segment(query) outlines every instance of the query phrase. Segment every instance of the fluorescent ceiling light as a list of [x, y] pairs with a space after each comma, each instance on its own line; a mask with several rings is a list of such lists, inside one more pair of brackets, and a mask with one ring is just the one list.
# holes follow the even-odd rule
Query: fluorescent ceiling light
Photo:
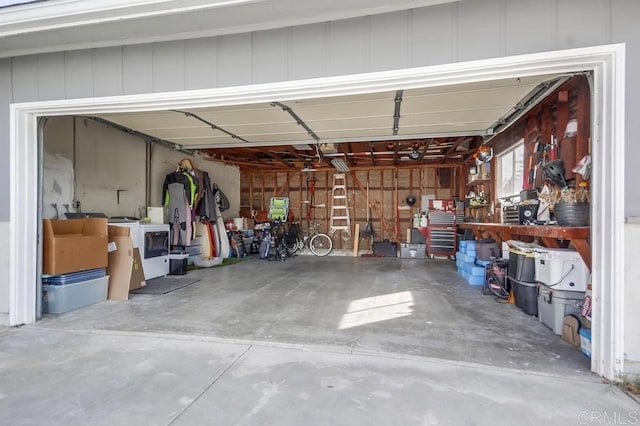
[[331, 160], [331, 163], [338, 171], [345, 172], [351, 171], [350, 170], [348, 166], [344, 160], [340, 158], [336, 158]]

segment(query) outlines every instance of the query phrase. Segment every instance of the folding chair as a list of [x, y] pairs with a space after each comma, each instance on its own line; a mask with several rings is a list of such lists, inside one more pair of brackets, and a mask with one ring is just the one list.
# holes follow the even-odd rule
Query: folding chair
[[275, 221], [281, 221], [283, 222], [287, 220], [289, 208], [289, 197], [272, 197], [270, 201], [269, 211], [268, 216], [270, 220]]

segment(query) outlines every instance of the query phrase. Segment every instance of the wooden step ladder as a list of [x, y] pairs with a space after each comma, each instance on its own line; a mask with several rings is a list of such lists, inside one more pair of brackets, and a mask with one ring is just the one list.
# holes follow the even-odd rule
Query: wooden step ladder
[[350, 216], [348, 207], [348, 203], [346, 183], [346, 175], [341, 173], [333, 175], [332, 202], [330, 224], [330, 234], [332, 235], [337, 231], [345, 231], [350, 238], [351, 235]]

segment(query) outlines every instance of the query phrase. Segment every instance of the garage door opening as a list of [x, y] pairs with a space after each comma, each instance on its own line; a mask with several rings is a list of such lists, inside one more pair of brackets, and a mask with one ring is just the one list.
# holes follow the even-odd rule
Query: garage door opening
[[[12, 169], [11, 212], [11, 299], [10, 321], [14, 325], [35, 321], [35, 288], [29, 284], [36, 280], [37, 250], [33, 243], [37, 238], [37, 174], [33, 165], [37, 163], [37, 118], [44, 116], [73, 115], [96, 115], [114, 112], [121, 113], [141, 111], [205, 107], [266, 102], [276, 99], [289, 100], [376, 92], [387, 90], [440, 86], [450, 84], [553, 73], [593, 72], [593, 121], [592, 128], [594, 157], [601, 160], [594, 164], [594, 197], [601, 201], [593, 211], [592, 228], [594, 300], [594, 314], [592, 371], [612, 379], [622, 368], [622, 290], [623, 283], [622, 250], [623, 201], [604, 188], [623, 188], [624, 113], [623, 100], [624, 79], [623, 48], [619, 46], [608, 46], [467, 63], [408, 70], [284, 83], [169, 94], [34, 103], [12, 105], [11, 126]], [[613, 282], [611, 287], [603, 288], [598, 283]], [[25, 192], [25, 186], [34, 190]]]

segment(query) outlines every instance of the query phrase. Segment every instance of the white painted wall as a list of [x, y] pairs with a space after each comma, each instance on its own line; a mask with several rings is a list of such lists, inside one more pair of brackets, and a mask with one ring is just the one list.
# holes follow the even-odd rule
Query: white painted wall
[[45, 151], [52, 155], [59, 155], [70, 160], [74, 161], [74, 119], [71, 117], [55, 117], [47, 120], [44, 128], [45, 142]]
[[[76, 177], [75, 194], [83, 212], [100, 212], [110, 216], [140, 216], [140, 208], [146, 207], [146, 166], [150, 167], [150, 200], [152, 206], [161, 206], [162, 185], [166, 175], [175, 169], [182, 158], [190, 158], [196, 167], [208, 172], [213, 182], [217, 183], [229, 199], [231, 207], [222, 214], [227, 218], [236, 217], [239, 211], [240, 189], [240, 177], [238, 168], [206, 160], [199, 156], [195, 157], [157, 144], [151, 144], [152, 149], [149, 163], [146, 158], [146, 142], [137, 137], [84, 118], [62, 117], [52, 117], [47, 122], [44, 132], [44, 148], [46, 153], [64, 155], [73, 160]], [[117, 190], [121, 190], [118, 204]]]
[[138, 217], [140, 207], [144, 212], [146, 196], [146, 142], [129, 134], [105, 126], [87, 119], [77, 118], [75, 128], [75, 146], [76, 198], [80, 203], [83, 212], [100, 212], [110, 216], [131, 216]]
[[631, 373], [640, 374], [640, 337], [640, 322], [638, 319], [638, 309], [640, 306], [640, 265], [637, 254], [640, 241], [640, 216], [632, 219], [633, 223], [627, 223], [625, 226], [625, 292], [624, 296], [625, 302], [624, 334], [625, 350], [625, 372]]

